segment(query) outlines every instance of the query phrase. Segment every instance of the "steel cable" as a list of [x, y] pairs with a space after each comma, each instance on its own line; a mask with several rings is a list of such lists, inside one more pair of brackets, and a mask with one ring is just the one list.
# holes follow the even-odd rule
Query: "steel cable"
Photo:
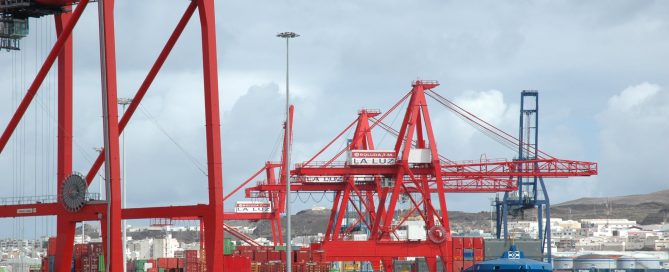
[[204, 176], [207, 176], [207, 172], [203, 169], [206, 168], [193, 156], [182, 146], [167, 132], [143, 106], [144, 105], [140, 104], [139, 108], [146, 117], [166, 136], [187, 158]]

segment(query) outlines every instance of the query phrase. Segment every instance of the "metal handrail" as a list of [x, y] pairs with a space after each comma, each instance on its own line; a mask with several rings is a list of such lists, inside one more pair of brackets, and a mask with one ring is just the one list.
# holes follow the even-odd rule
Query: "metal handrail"
[[[58, 203], [59, 195], [38, 195], [36, 196], [32, 196], [10, 197], [4, 197], [0, 198], [0, 206], [17, 205], [37, 204]], [[100, 193], [92, 193], [88, 192], [90, 193], [86, 193], [86, 201], [96, 201], [100, 200]]]

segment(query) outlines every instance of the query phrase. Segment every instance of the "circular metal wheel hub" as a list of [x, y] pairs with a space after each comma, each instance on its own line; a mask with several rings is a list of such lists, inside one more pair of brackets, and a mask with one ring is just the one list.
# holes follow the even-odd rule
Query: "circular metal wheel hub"
[[446, 229], [443, 226], [439, 225], [434, 225], [429, 229], [428, 233], [428, 237], [431, 242], [439, 244], [445, 241], [447, 237]]
[[80, 210], [86, 203], [87, 183], [83, 176], [78, 173], [73, 173], [72, 175], [68, 176], [62, 185], [62, 193], [61, 197], [63, 205], [68, 211], [72, 212], [76, 212]]

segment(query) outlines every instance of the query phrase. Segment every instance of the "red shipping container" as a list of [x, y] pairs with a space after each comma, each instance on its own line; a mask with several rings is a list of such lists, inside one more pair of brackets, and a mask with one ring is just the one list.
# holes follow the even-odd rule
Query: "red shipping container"
[[257, 261], [255, 262], [259, 262], [263, 263], [267, 262], [267, 251], [260, 249], [253, 252], [253, 260]]
[[280, 261], [281, 257], [280, 256], [279, 251], [273, 250], [267, 252], [268, 256], [268, 261]]
[[198, 257], [198, 250], [185, 250], [184, 253], [185, 258], [188, 259], [197, 259]]
[[244, 256], [224, 256], [224, 266], [226, 269], [226, 271], [245, 272], [251, 272], [251, 260], [248, 258]]
[[50, 237], [48, 241], [47, 252], [49, 257], [50, 256], [55, 256], [56, 254], [56, 238], [54, 237]]
[[461, 248], [455, 248], [453, 251], [453, 259], [456, 261], [462, 261], [464, 257], [464, 250]]
[[484, 239], [481, 237], [475, 237], [473, 242], [474, 244], [474, 248], [477, 249], [483, 249], [484, 247]]
[[237, 245], [237, 249], [241, 251], [246, 250], [253, 250], [254, 248], [250, 246], [240, 246], [242, 245], [238, 246]]
[[48, 257], [44, 257], [43, 259], [42, 257], [42, 264], [41, 269], [42, 267], [42, 272], [48, 272], [49, 270], [48, 266], [49, 262]]
[[459, 248], [463, 248], [463, 238], [461, 237], [453, 237], [452, 240], [453, 245], [453, 249]]
[[304, 250], [299, 250], [301, 251], [297, 251], [297, 254], [296, 263], [304, 263], [309, 262], [311, 261], [310, 256], [310, 251]]
[[187, 262], [185, 265], [185, 271], [183, 272], [198, 272], [200, 271], [199, 267], [200, 267], [198, 262]]
[[463, 247], [469, 249], [474, 248], [473, 242], [473, 238], [471, 237], [464, 237], [463, 240], [464, 244]]
[[165, 258], [158, 258], [157, 261], [157, 268], [169, 268], [168, 265], [167, 261], [169, 261]]
[[254, 261], [255, 261], [255, 255], [253, 251], [247, 250], [243, 250], [245, 251], [241, 251], [239, 255], [242, 256], [244, 256]]
[[484, 254], [484, 250], [479, 248], [475, 248], [474, 251], [474, 261], [483, 261], [485, 257]]
[[322, 244], [320, 243], [311, 243], [310, 245], [310, 249], [313, 250], [321, 250], [322, 248]]
[[323, 250], [319, 250], [317, 251], [312, 251], [311, 258], [312, 261], [315, 262], [323, 262], [324, 260], [324, 252]]
[[89, 254], [89, 248], [88, 244], [75, 244], [74, 247], [74, 256], [75, 260], [80, 258], [81, 257]]

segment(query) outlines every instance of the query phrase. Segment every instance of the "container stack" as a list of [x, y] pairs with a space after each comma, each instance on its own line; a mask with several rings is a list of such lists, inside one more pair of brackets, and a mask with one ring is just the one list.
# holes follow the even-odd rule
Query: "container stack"
[[[281, 272], [285, 271], [286, 262], [285, 247], [280, 246], [272, 247], [262, 247], [240, 246], [233, 251], [233, 257], [241, 257], [249, 259], [251, 263], [251, 272]], [[295, 247], [292, 252], [293, 271], [298, 272], [330, 272], [330, 263], [325, 263], [323, 251], [315, 247], [301, 248]]]
[[185, 272], [193, 272], [200, 271], [200, 265], [198, 255], [199, 251], [197, 250], [185, 250], [184, 253], [184, 264]]
[[90, 272], [95, 272], [104, 271], [104, 262], [103, 255], [104, 253], [102, 243], [90, 243], [88, 244], [76, 244], [74, 248], [74, 256], [73, 254], [75, 271]]
[[461, 271], [470, 267], [476, 262], [484, 261], [484, 245], [482, 237], [453, 237], [454, 271]]
[[51, 236], [48, 240], [47, 247], [47, 256], [45, 256], [42, 260], [41, 272], [53, 272], [54, 270], [55, 263], [56, 247], [56, 238]]

